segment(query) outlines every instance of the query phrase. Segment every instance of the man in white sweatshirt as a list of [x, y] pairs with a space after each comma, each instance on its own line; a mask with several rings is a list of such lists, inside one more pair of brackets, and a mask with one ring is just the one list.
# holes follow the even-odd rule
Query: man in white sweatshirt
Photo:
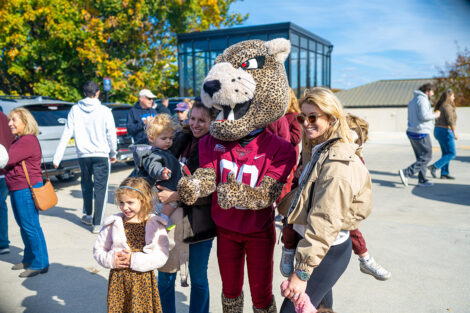
[[[110, 109], [102, 105], [98, 98], [100, 93], [99, 87], [94, 81], [89, 81], [84, 84], [83, 89], [86, 98], [78, 102], [78, 104], [73, 106], [68, 115], [67, 122], [62, 135], [53, 160], [54, 167], [58, 167], [62, 159], [66, 147], [70, 139], [74, 137], [77, 154], [81, 171], [81, 187], [84, 204], [83, 208], [84, 214], [81, 220], [84, 224], [92, 226], [92, 233], [98, 233], [101, 225], [103, 221], [107, 199], [108, 182], [110, 171], [110, 164], [116, 161], [117, 140], [114, 119]], [[93, 212], [93, 195], [95, 199]]]

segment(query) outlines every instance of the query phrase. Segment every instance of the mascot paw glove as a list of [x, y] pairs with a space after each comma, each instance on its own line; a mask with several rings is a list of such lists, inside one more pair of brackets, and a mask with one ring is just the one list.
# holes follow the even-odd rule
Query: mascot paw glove
[[237, 182], [232, 172], [228, 176], [226, 183], [221, 183], [217, 188], [218, 203], [221, 208], [225, 209], [229, 209], [233, 207], [239, 203], [238, 197], [244, 194], [243, 183]]
[[201, 184], [199, 179], [197, 179], [190, 177], [185, 177], [181, 178], [178, 184], [177, 189], [178, 195], [181, 201], [187, 205], [191, 205], [194, 204], [199, 197], [200, 193], [200, 188]]

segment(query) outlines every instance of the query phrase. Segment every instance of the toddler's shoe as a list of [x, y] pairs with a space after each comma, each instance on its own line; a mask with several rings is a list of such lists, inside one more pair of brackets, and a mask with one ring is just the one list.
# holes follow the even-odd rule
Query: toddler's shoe
[[368, 261], [359, 257], [360, 265], [360, 269], [362, 273], [368, 274], [379, 280], [383, 280], [381, 281], [388, 280], [391, 276], [391, 272], [388, 271], [375, 261], [373, 257], [369, 257]]
[[282, 254], [281, 258], [280, 267], [281, 274], [285, 277], [289, 277], [294, 271], [294, 263], [295, 249], [287, 249], [283, 247], [282, 248]]

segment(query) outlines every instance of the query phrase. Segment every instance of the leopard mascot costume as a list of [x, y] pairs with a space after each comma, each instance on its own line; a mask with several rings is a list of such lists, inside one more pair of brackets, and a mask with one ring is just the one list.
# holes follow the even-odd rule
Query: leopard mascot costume
[[256, 40], [244, 41], [229, 47], [216, 59], [202, 86], [201, 97], [205, 106], [221, 111], [215, 121], [211, 123], [210, 134], [199, 141], [199, 157], [200, 167], [193, 175], [181, 179], [178, 185], [178, 193], [181, 201], [189, 205], [193, 204], [197, 198], [213, 194], [211, 213], [217, 228], [217, 254], [223, 286], [222, 298], [223, 312], [243, 312], [243, 294], [244, 264], [246, 260], [254, 312], [276, 313], [276, 307], [272, 289], [273, 267], [273, 255], [275, 240], [274, 213], [272, 205], [280, 195], [284, 184], [296, 161], [294, 148], [289, 142], [266, 131], [265, 126], [283, 116], [287, 108], [289, 97], [289, 88], [284, 63], [290, 51], [290, 42], [285, 39], [275, 39], [267, 42]]

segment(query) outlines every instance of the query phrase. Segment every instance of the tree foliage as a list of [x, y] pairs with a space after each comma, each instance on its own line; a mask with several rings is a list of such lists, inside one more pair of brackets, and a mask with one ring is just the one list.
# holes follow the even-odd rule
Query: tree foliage
[[113, 101], [134, 102], [138, 91], [143, 88], [149, 88], [155, 93], [170, 96], [177, 96], [177, 62], [176, 33], [180, 33], [213, 29], [241, 24], [248, 17], [235, 13], [229, 13], [230, 4], [238, 0], [57, 0], [0, 0], [0, 93], [25, 95], [36, 94], [56, 97], [66, 100], [75, 101], [81, 98], [81, 87], [86, 80], [94, 80], [101, 83], [104, 77], [112, 78], [113, 89], [111, 93]]
[[466, 48], [462, 52], [460, 48], [454, 63], [446, 64], [446, 68], [440, 70], [440, 77], [436, 78], [436, 93], [438, 97], [447, 89], [450, 88], [455, 92], [455, 102], [457, 106], [470, 106], [470, 50]]

